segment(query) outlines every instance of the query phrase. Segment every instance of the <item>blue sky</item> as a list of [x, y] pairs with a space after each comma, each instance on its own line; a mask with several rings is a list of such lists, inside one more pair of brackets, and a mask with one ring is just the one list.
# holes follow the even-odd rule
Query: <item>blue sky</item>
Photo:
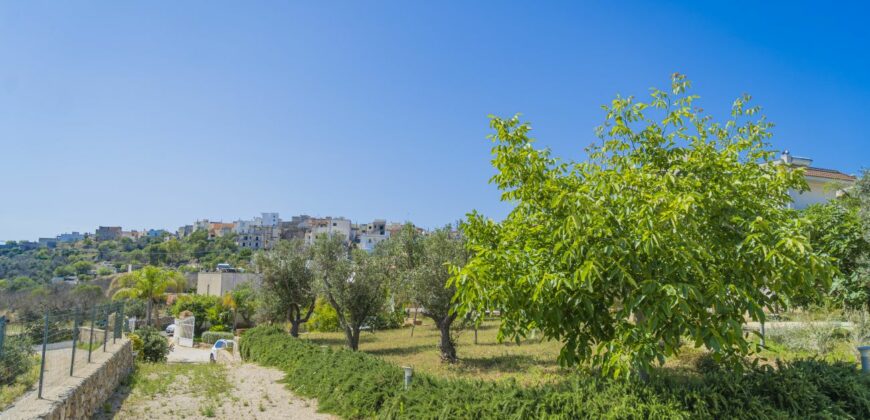
[[91, 231], [98, 225], [175, 228], [201, 218], [232, 220], [275, 210], [282, 214], [341, 215], [363, 222], [375, 218], [413, 221], [428, 227], [455, 221], [473, 208], [499, 219], [510, 209], [487, 182], [490, 175], [487, 114], [506, 116], [519, 112], [534, 125], [534, 136], [557, 155], [580, 160], [603, 116], [599, 107], [617, 94], [644, 96], [652, 86], [667, 87], [672, 71], [689, 75], [707, 113], [723, 116], [736, 96], [749, 91], [776, 125], [773, 146], [815, 159], [815, 165], [853, 173], [870, 164], [870, 140], [864, 126], [870, 94], [870, 37], [864, 28], [867, 6], [845, 4], [836, 9], [799, 2], [733, 2], [697, 5], [692, 2], [604, 3], [560, 2], [293, 2], [26, 2], [0, 3], [0, 167], [5, 179], [0, 190], [0, 239], [33, 239], [72, 230]]

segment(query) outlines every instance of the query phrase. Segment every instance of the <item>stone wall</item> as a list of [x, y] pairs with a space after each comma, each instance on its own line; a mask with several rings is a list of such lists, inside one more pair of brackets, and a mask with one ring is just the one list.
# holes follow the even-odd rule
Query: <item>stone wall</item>
[[0, 413], [0, 419], [29, 419], [34, 418], [54, 420], [79, 419], [89, 419], [96, 410], [101, 409], [103, 404], [111, 396], [122, 380], [130, 374], [134, 366], [131, 341], [124, 339], [113, 346], [113, 354], [105, 353], [106, 358], [98, 361], [99, 365], [94, 365], [85, 372], [85, 368], [79, 370], [85, 376], [76, 378], [70, 378], [70, 381], [58, 395], [38, 400], [35, 395], [36, 391], [30, 393], [8, 410]]

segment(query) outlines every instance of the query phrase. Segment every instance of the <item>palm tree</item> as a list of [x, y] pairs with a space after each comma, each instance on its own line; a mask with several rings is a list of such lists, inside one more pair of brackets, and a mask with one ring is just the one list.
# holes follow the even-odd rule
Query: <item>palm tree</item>
[[112, 283], [111, 289], [115, 291], [112, 296], [113, 300], [127, 298], [142, 299], [147, 301], [146, 325], [150, 325], [152, 317], [152, 305], [159, 299], [165, 299], [165, 293], [169, 290], [177, 292], [183, 291], [187, 283], [185, 278], [176, 271], [148, 265], [139, 270], [117, 277]]

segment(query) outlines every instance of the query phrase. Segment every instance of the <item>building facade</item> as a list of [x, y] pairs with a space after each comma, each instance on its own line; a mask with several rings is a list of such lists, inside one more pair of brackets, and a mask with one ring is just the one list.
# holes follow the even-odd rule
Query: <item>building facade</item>
[[202, 272], [197, 274], [196, 286], [197, 294], [209, 296], [222, 296], [244, 283], [250, 282], [255, 288], [259, 287], [262, 281], [262, 275], [253, 273], [223, 272]]
[[121, 238], [122, 232], [122, 228], [119, 226], [99, 226], [95, 233], [95, 239], [98, 241], [116, 240]]
[[809, 190], [803, 192], [793, 190], [789, 192], [793, 202], [791, 207], [800, 210], [814, 204], [822, 204], [841, 196], [847, 188], [851, 187], [857, 180], [856, 176], [849, 175], [836, 170], [820, 168], [811, 166], [812, 159], [793, 156], [786, 150], [781, 156], [782, 163], [795, 168], [802, 168]]

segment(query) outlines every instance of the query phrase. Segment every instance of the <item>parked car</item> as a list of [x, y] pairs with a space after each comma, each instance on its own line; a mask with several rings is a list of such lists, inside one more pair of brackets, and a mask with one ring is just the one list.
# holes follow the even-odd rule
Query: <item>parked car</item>
[[166, 334], [170, 336], [174, 336], [175, 328], [176, 330], [176, 326], [175, 324], [171, 324], [167, 326], [165, 330]]
[[216, 360], [218, 351], [222, 349], [235, 349], [235, 344], [234, 340], [226, 339], [218, 339], [214, 344], [211, 350], [210, 355], [210, 362], [214, 363]]

